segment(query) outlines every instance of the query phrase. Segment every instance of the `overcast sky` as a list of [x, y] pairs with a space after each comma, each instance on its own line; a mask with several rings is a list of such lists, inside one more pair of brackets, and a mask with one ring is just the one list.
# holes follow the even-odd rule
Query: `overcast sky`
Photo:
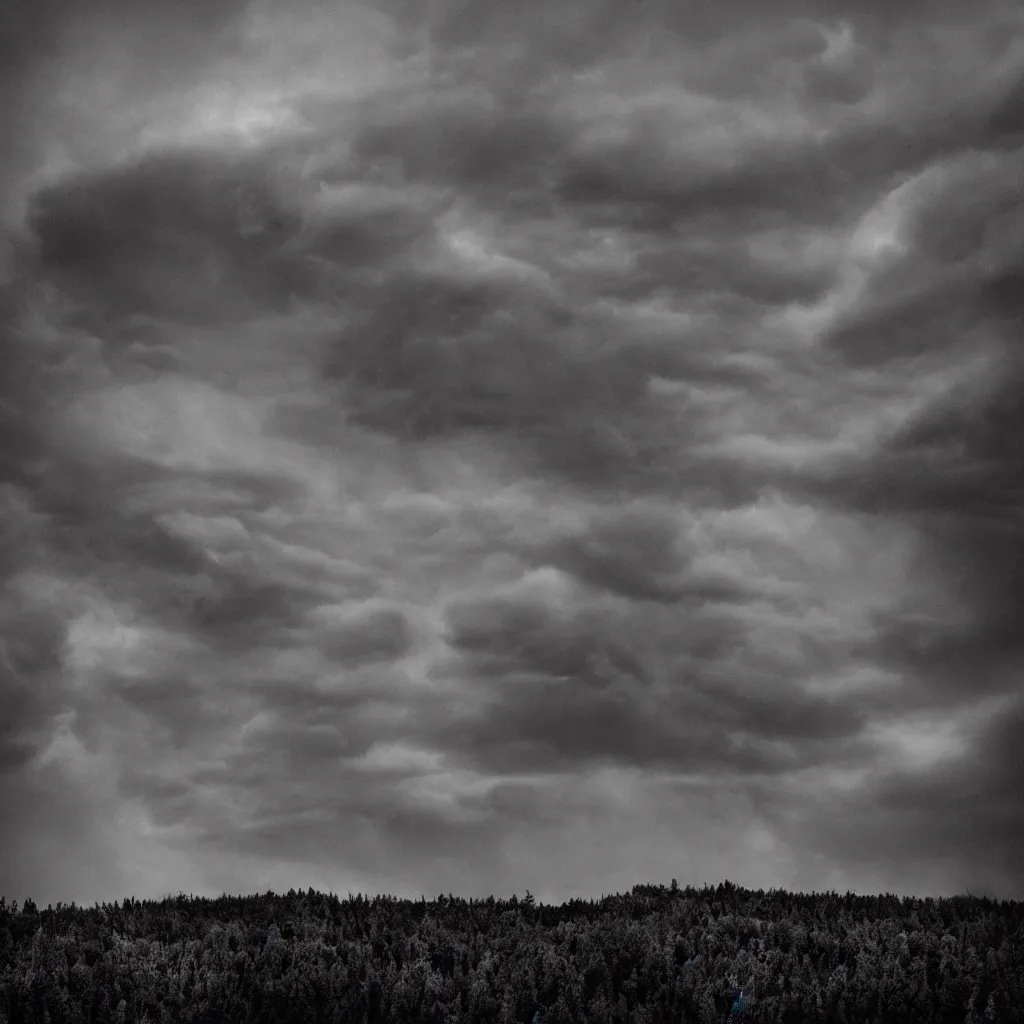
[[1018, 3], [605, 0], [307, 2], [49, 0], [5, 8], [0, 62], [0, 894], [41, 903], [314, 888], [405, 896], [534, 894], [546, 903], [625, 890], [638, 882], [946, 895], [964, 891], [1024, 899], [1024, 11]]

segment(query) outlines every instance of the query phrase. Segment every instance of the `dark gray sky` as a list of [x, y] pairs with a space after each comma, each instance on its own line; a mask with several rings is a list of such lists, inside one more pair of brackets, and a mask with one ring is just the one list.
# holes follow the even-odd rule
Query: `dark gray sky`
[[49, 0], [15, 6], [0, 34], [0, 221], [0, 893], [41, 902], [314, 888], [404, 895], [533, 893], [546, 902], [623, 890], [640, 881], [934, 894], [1024, 895], [1024, 11], [1018, 3], [614, 0], [320, 4]]

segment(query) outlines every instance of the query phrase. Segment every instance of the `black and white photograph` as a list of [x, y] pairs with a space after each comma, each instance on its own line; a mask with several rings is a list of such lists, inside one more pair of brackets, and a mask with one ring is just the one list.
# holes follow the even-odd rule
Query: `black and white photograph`
[[[0, 12], [0, 898], [0, 1024], [256, 1021], [661, 1024], [722, 1021], [975, 1024], [1024, 1021], [1024, 5], [1008, 0], [7, 0]], [[211, 979], [182, 988], [180, 960], [191, 947]]]

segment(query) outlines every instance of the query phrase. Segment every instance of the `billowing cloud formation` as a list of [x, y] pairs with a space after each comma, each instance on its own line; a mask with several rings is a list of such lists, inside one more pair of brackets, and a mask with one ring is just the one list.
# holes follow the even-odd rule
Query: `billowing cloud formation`
[[41, 191], [34, 197], [29, 222], [37, 241], [40, 259], [50, 278], [105, 323], [119, 316], [140, 315], [159, 319], [214, 324], [221, 320], [286, 309], [297, 268], [279, 252], [299, 225], [282, 210], [253, 167], [219, 167], [215, 156], [163, 154], [112, 172], [107, 170]]
[[37, 4], [0, 42], [0, 128], [4, 129], [0, 321], [0, 807], [0, 889], [46, 901], [309, 886], [395, 893], [532, 891], [547, 900], [614, 890], [644, 879], [920, 893], [1024, 891], [1020, 758], [1024, 618], [1021, 301], [1024, 21], [1016, 4], [757, 4], [399, 4], [178, 4]]

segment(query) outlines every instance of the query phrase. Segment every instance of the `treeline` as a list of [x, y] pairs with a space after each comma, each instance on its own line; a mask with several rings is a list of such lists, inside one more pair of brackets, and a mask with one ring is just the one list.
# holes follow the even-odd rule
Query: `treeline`
[[525, 898], [470, 900], [442, 896], [429, 902], [301, 892], [207, 899], [185, 897], [80, 908], [61, 904], [41, 911], [28, 899], [21, 908], [0, 898], [0, 1024], [158, 1024], [162, 1022], [288, 1024], [513, 1024], [582, 1024], [754, 1022], [852, 1024], [1009, 1024], [1024, 1021], [1024, 904], [964, 896], [944, 900], [752, 891], [726, 883], [713, 887], [680, 889], [641, 884], [628, 894], [550, 906]]

